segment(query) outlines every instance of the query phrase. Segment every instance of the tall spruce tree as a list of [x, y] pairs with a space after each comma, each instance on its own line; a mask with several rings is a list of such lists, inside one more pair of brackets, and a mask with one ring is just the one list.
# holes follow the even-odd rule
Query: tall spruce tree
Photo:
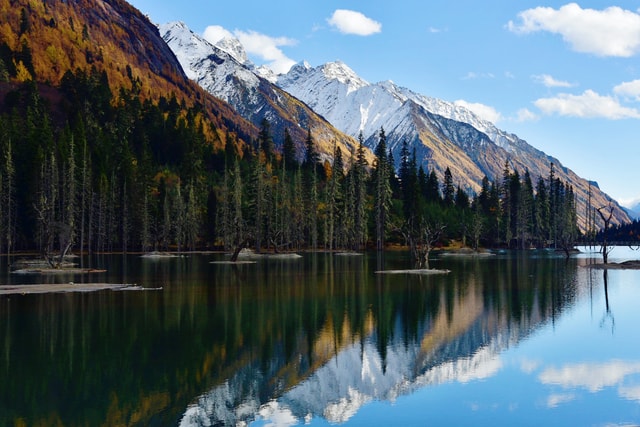
[[314, 142], [309, 128], [305, 144], [306, 149], [304, 165], [305, 177], [305, 191], [306, 199], [305, 208], [307, 223], [306, 227], [307, 231], [307, 240], [312, 249], [317, 249], [318, 245], [318, 179], [318, 170], [319, 156], [316, 150]]
[[376, 248], [381, 251], [384, 247], [386, 230], [391, 200], [392, 192], [390, 184], [390, 167], [387, 155], [386, 134], [382, 127], [379, 133], [379, 141], [375, 151], [376, 158], [373, 173], [373, 180], [375, 191], [374, 196], [375, 216], [376, 238]]

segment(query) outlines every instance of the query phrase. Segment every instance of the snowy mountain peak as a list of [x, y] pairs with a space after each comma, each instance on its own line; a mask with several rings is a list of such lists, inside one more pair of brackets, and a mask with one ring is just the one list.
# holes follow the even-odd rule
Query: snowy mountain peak
[[243, 46], [240, 41], [236, 38], [232, 37], [226, 37], [215, 43], [215, 46], [226, 52], [242, 64], [248, 64], [248, 58], [245, 50]]
[[349, 67], [341, 61], [336, 61], [327, 63], [322, 67], [322, 71], [325, 77], [330, 80], [336, 80], [343, 84], [349, 85], [352, 91], [369, 85], [370, 84], [360, 77]]

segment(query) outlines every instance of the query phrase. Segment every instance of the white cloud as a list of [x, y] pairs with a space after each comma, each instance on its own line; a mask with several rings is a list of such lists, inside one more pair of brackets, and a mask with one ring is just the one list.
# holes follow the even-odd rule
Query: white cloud
[[350, 10], [341, 9], [337, 9], [327, 21], [332, 26], [337, 28], [341, 33], [348, 34], [353, 34], [362, 36], [366, 36], [381, 32], [382, 25], [378, 22], [371, 19], [359, 12]]
[[544, 31], [560, 35], [575, 51], [603, 56], [630, 57], [640, 52], [640, 14], [614, 6], [602, 10], [588, 9], [582, 9], [577, 3], [571, 3], [561, 7], [557, 10], [550, 7], [540, 7], [529, 9], [519, 13], [520, 23], [509, 22], [507, 26], [510, 31], [522, 34]]
[[617, 199], [618, 203], [624, 207], [631, 209], [635, 209], [639, 204], [640, 206], [640, 197], [637, 197], [633, 198], [629, 198]]
[[496, 76], [492, 73], [479, 73], [470, 71], [461, 79], [465, 80], [486, 79], [492, 79]]
[[266, 65], [276, 73], [286, 73], [296, 62], [286, 56], [280, 47], [285, 46], [291, 46], [296, 44], [295, 40], [285, 37], [273, 37], [253, 31], [248, 31], [236, 30], [232, 33], [220, 26], [214, 25], [206, 28], [203, 34], [204, 38], [211, 43], [214, 44], [226, 37], [233, 37], [238, 39], [248, 54], [252, 55], [266, 62]]
[[624, 82], [614, 87], [614, 91], [616, 94], [635, 99], [635, 100], [640, 101], [640, 80], [635, 80], [628, 82]]
[[286, 73], [296, 62], [286, 56], [279, 47], [282, 46], [291, 46], [296, 44], [295, 40], [284, 37], [273, 37], [252, 31], [245, 32], [245, 31], [236, 30], [234, 34], [240, 41], [248, 53], [256, 56], [268, 62], [267, 65], [276, 73]]
[[216, 25], [211, 25], [206, 28], [203, 34], [203, 38], [212, 44], [215, 44], [221, 40], [225, 38], [230, 38], [234, 37], [232, 33], [220, 26]]
[[502, 115], [494, 108], [480, 103], [471, 103], [464, 100], [458, 100], [453, 103], [456, 105], [464, 107], [471, 111], [483, 119], [493, 123], [497, 123], [502, 119]]
[[562, 116], [568, 116], [582, 118], [602, 118], [614, 120], [629, 118], [640, 118], [640, 112], [636, 109], [622, 106], [617, 99], [609, 96], [603, 96], [591, 90], [586, 90], [582, 95], [576, 95], [563, 93], [559, 94], [555, 97], [538, 99], [534, 103], [544, 114], [551, 115], [556, 114]]
[[575, 86], [574, 84], [564, 81], [558, 80], [551, 76], [547, 74], [543, 74], [541, 75], [536, 75], [532, 76], [534, 81], [543, 85], [549, 88], [558, 87], [564, 87], [566, 88]]
[[516, 120], [518, 122], [522, 122], [535, 121], [539, 119], [538, 115], [526, 108], [521, 108], [523, 109], [518, 110], [515, 121]]

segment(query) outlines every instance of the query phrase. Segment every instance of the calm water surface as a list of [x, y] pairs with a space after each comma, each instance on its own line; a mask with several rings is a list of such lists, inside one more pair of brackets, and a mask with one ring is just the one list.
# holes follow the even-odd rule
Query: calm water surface
[[[135, 255], [95, 257], [83, 263], [108, 269], [104, 274], [48, 278], [14, 275], [1, 270], [2, 283], [85, 282], [136, 283], [158, 291], [109, 291], [80, 294], [18, 295], [0, 297], [0, 426], [95, 426], [136, 425], [175, 426], [248, 425], [396, 425], [400, 426], [491, 425], [628, 426], [640, 423], [640, 271], [596, 270], [581, 267], [600, 258], [598, 254], [583, 253], [569, 260], [544, 252], [531, 251], [478, 258], [436, 256], [431, 266], [452, 270], [447, 276], [379, 275], [375, 270], [408, 268], [405, 253], [356, 256], [306, 254], [299, 260], [259, 260], [256, 264], [235, 266], [211, 263], [225, 258], [211, 253], [152, 261]], [[617, 247], [611, 255], [613, 261], [640, 258], [640, 253]]]

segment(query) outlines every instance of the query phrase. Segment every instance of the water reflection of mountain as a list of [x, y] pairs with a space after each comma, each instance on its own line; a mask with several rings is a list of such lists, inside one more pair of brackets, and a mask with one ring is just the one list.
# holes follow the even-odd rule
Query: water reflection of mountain
[[338, 326], [334, 316], [326, 315], [326, 322], [314, 336], [302, 339], [311, 341], [309, 352], [301, 343], [299, 352], [284, 360], [273, 354], [268, 363], [256, 361], [241, 368], [227, 380], [201, 396], [185, 411], [181, 426], [234, 425], [259, 418], [274, 420], [286, 424], [322, 417], [333, 423], [345, 422], [365, 404], [373, 400], [393, 400], [420, 388], [455, 381], [464, 382], [491, 376], [501, 368], [500, 352], [525, 338], [534, 330], [557, 316], [576, 299], [575, 267], [561, 260], [520, 258], [490, 261], [460, 261], [451, 276], [440, 278], [393, 278], [361, 283], [373, 300], [358, 326], [350, 319], [348, 309]]

